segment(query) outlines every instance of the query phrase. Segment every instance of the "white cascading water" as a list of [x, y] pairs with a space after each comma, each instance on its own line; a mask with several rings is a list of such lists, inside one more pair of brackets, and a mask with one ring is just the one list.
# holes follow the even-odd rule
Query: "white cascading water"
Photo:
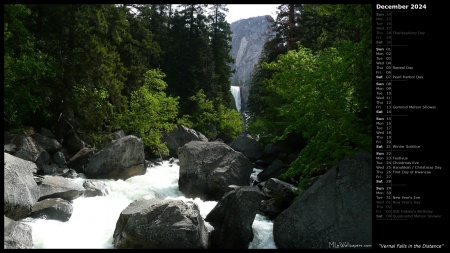
[[[28, 218], [22, 220], [22, 222], [31, 226], [34, 248], [45, 248], [49, 249], [58, 248], [83, 248], [112, 249], [113, 232], [120, 214], [132, 201], [142, 198], [147, 199], [155, 198], [162, 199], [177, 199], [194, 201], [198, 205], [203, 219], [215, 206], [218, 201], [204, 201], [198, 198], [193, 199], [184, 197], [178, 188], [179, 166], [175, 163], [171, 164], [166, 160], [161, 165], [147, 168], [146, 174], [132, 177], [126, 180], [99, 180], [106, 184], [108, 192], [107, 196], [87, 197], [80, 197], [72, 201], [73, 211], [70, 221], [64, 222], [51, 220]], [[249, 245], [249, 249], [276, 249], [273, 237], [273, 222], [264, 216], [257, 214], [252, 226], [254, 234], [254, 239]], [[250, 182], [254, 179], [258, 170], [254, 169]], [[82, 185], [83, 179], [72, 179]], [[209, 225], [205, 220], [205, 224]]]
[[231, 86], [231, 92], [234, 98], [237, 110], [239, 113], [241, 110], [241, 101], [240, 86]]

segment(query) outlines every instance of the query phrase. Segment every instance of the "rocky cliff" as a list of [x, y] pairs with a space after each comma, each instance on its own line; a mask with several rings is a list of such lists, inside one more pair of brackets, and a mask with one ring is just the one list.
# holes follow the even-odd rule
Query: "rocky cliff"
[[262, 16], [239, 20], [235, 22], [231, 23], [232, 39], [232, 43], [231, 56], [236, 60], [232, 68], [236, 70], [234, 74], [231, 78], [231, 85], [236, 86], [243, 86], [248, 88], [251, 79], [251, 75], [254, 67], [258, 61], [265, 43], [268, 39], [271, 33], [270, 28], [274, 21], [270, 15]]

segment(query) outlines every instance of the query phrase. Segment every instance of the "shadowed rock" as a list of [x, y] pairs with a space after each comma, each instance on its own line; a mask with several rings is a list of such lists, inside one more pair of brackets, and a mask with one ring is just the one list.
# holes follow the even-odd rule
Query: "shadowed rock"
[[59, 151], [55, 153], [52, 158], [55, 163], [56, 164], [61, 168], [65, 168], [67, 167], [66, 163], [66, 159], [64, 153], [60, 151]]
[[36, 163], [38, 170], [42, 168], [44, 165], [49, 163], [50, 157], [49, 153], [39, 145], [39, 143], [29, 135], [21, 134], [13, 134], [5, 133], [5, 144], [10, 145], [16, 147], [12, 150], [11, 154], [22, 159]]
[[253, 239], [253, 232], [252, 225], [254, 220], [263, 196], [257, 186], [241, 186], [227, 193], [216, 205], [207, 216], [205, 220], [211, 224], [214, 228], [210, 236], [210, 247], [214, 249], [248, 249], [248, 245]]
[[253, 162], [262, 157], [263, 153], [259, 143], [249, 135], [240, 135], [235, 139], [231, 142], [230, 147], [239, 152], [242, 152], [249, 160]]
[[73, 169], [78, 173], [82, 173], [84, 172], [84, 168], [88, 165], [89, 161], [90, 158], [95, 154], [96, 150], [97, 149], [91, 148], [82, 148], [72, 157], [70, 159], [67, 163], [68, 167]]
[[31, 136], [41, 147], [49, 153], [52, 154], [61, 149], [62, 147], [62, 145], [56, 140], [52, 138], [50, 138], [40, 134], [35, 134]]
[[371, 154], [360, 152], [353, 157], [342, 161], [323, 175], [310, 187], [287, 209], [274, 220], [273, 234], [276, 245], [278, 249], [296, 249], [331, 248], [330, 242], [343, 242], [353, 245], [372, 245], [372, 167]]
[[276, 159], [270, 166], [266, 168], [261, 172], [257, 175], [257, 180], [258, 182], [262, 182], [267, 180], [271, 178], [277, 178], [282, 174], [288, 170], [289, 166], [289, 165], [284, 164], [281, 160]]
[[178, 154], [180, 167], [178, 184], [180, 191], [184, 193], [186, 197], [191, 198], [199, 197], [205, 200], [220, 200], [225, 193], [229, 191], [228, 186], [231, 185], [245, 186], [249, 185], [250, 175], [254, 165], [241, 153], [234, 150], [226, 144], [219, 142], [210, 142], [192, 141], [182, 147], [178, 150]]
[[116, 249], [136, 249], [140, 248], [145, 249], [203, 249], [208, 247], [208, 233], [196, 204], [192, 202], [188, 204], [180, 200], [172, 200], [168, 199], [164, 200], [154, 199], [148, 200], [137, 200], [133, 202], [120, 213], [113, 236], [113, 244]]
[[261, 189], [264, 195], [267, 199], [262, 201], [261, 204], [260, 211], [267, 215], [270, 219], [274, 219], [283, 211], [290, 206], [292, 202], [299, 192], [298, 188], [290, 184], [275, 178], [271, 178], [266, 181], [258, 185]]

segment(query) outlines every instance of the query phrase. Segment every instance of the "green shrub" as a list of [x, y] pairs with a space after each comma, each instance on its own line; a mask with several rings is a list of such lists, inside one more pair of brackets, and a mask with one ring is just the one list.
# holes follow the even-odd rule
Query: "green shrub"
[[240, 115], [236, 110], [228, 108], [218, 101], [214, 105], [213, 101], [207, 99], [204, 92], [201, 88], [195, 95], [190, 97], [189, 99], [193, 104], [191, 119], [192, 123], [192, 128], [204, 134], [208, 139], [212, 139], [212, 134], [207, 128], [212, 124], [216, 125], [217, 132], [219, 137], [226, 141], [230, 141], [238, 136], [243, 131], [243, 121]]
[[172, 130], [176, 127], [176, 117], [178, 113], [178, 97], [167, 97], [164, 91], [168, 85], [162, 79], [166, 76], [160, 69], [154, 69], [146, 72], [144, 85], [137, 90], [131, 93], [131, 98], [129, 110], [125, 117], [125, 131], [133, 134], [143, 139], [145, 146], [149, 147], [152, 152], [159, 154], [168, 155], [169, 150], [165, 144], [161, 141], [162, 132], [168, 132]]
[[253, 128], [266, 129], [274, 129], [275, 135], [272, 141], [283, 140], [294, 134], [303, 136], [307, 141], [306, 147], [301, 150], [297, 158], [291, 165], [288, 171], [281, 176], [281, 178], [294, 177], [301, 177], [300, 187], [305, 189], [311, 177], [322, 172], [359, 148], [370, 148], [371, 138], [364, 132], [364, 128], [357, 116], [362, 104], [356, 95], [355, 90], [358, 84], [354, 78], [355, 67], [351, 62], [351, 53], [344, 48], [328, 48], [314, 53], [309, 49], [300, 46], [298, 50], [293, 50], [279, 56], [278, 61], [263, 64], [264, 67], [275, 71], [271, 79], [267, 79], [263, 83], [272, 95], [267, 100], [267, 108], [271, 110], [262, 121], [255, 121]]

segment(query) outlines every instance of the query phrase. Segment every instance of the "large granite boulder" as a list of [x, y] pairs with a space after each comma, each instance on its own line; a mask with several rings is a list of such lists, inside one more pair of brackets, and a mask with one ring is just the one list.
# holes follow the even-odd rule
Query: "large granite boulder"
[[62, 148], [62, 145], [56, 140], [52, 138], [50, 138], [40, 134], [36, 134], [32, 135], [32, 137], [42, 148], [48, 152], [48, 153], [53, 154], [58, 151]]
[[73, 209], [71, 202], [60, 198], [48, 198], [50, 199], [45, 199], [36, 203], [33, 207], [29, 217], [35, 218], [39, 218], [55, 220], [63, 221], [64, 222], [69, 220], [72, 215]]
[[207, 142], [208, 138], [206, 137], [201, 133], [192, 129], [186, 127], [182, 125], [178, 125], [177, 127], [168, 133], [164, 134], [163, 133], [162, 141], [165, 142], [169, 150], [169, 156], [173, 157], [177, 157], [178, 156], [177, 152], [178, 148], [179, 148], [191, 141], [203, 141]]
[[332, 248], [332, 242], [343, 242], [353, 245], [372, 245], [372, 159], [371, 153], [359, 152], [352, 158], [345, 159], [324, 174], [310, 187], [287, 209], [274, 220], [273, 234], [276, 245], [278, 249], [303, 249]]
[[4, 214], [5, 216], [14, 220], [19, 220], [26, 217], [31, 211], [33, 206], [37, 201], [40, 195], [40, 191], [38, 186], [33, 177], [33, 173], [36, 169], [36, 164], [11, 155], [7, 153], [4, 153]]
[[214, 228], [210, 236], [210, 248], [217, 249], [248, 249], [250, 243], [253, 239], [253, 232], [252, 225], [260, 205], [263, 196], [257, 186], [241, 186], [227, 193], [208, 214], [205, 220], [211, 224]]
[[113, 236], [113, 244], [115, 249], [136, 249], [140, 248], [147, 249], [204, 249], [208, 247], [208, 232], [197, 206], [194, 202], [186, 203], [181, 200], [175, 200], [167, 199], [165, 200], [153, 199], [147, 200], [137, 200], [133, 202], [120, 213]]
[[220, 200], [225, 193], [229, 191], [228, 185], [246, 186], [250, 184], [250, 174], [252, 173], [253, 165], [243, 154], [234, 150], [226, 144], [219, 142], [213, 142], [191, 141], [178, 150], [179, 163], [180, 167], [178, 184], [180, 191], [184, 193], [186, 197], [191, 198], [198, 197], [205, 200]]
[[93, 148], [87, 148], [87, 147], [79, 150], [75, 155], [71, 157], [67, 164], [68, 167], [73, 169], [78, 173], [83, 173], [85, 168], [89, 163], [90, 158], [95, 154], [97, 150]]
[[242, 153], [251, 161], [253, 162], [262, 157], [263, 153], [262, 154], [262, 149], [259, 143], [249, 135], [239, 135], [238, 137], [233, 140], [230, 144], [230, 145], [233, 149]]
[[298, 188], [293, 185], [275, 178], [271, 178], [266, 181], [258, 185], [266, 198], [265, 200], [261, 201], [260, 211], [267, 215], [270, 219], [274, 219], [282, 212], [289, 207], [296, 196], [301, 192]]
[[70, 201], [79, 197], [84, 194], [85, 188], [81, 184], [74, 181], [70, 179], [59, 176], [45, 176], [39, 185], [40, 192], [40, 196], [39, 201], [46, 199], [53, 198], [60, 198], [65, 200]]
[[8, 218], [4, 214], [4, 249], [32, 249], [33, 247], [32, 233], [32, 229], [29, 225], [18, 222]]
[[284, 164], [281, 160], [277, 159], [270, 164], [270, 166], [264, 169], [258, 174], [257, 175], [257, 180], [258, 182], [262, 182], [267, 180], [271, 178], [277, 178], [289, 169], [289, 165]]
[[143, 140], [133, 135], [129, 135], [113, 141], [91, 157], [88, 164], [83, 171], [87, 178], [102, 179], [120, 179], [124, 180], [137, 175], [144, 175], [146, 171], [145, 163], [144, 146]]
[[25, 134], [15, 134], [5, 133], [5, 145], [15, 147], [9, 153], [15, 156], [23, 159], [28, 161], [35, 162], [39, 171], [44, 165], [49, 164], [50, 159], [50, 155], [45, 149], [41, 147], [37, 141], [30, 136]]

